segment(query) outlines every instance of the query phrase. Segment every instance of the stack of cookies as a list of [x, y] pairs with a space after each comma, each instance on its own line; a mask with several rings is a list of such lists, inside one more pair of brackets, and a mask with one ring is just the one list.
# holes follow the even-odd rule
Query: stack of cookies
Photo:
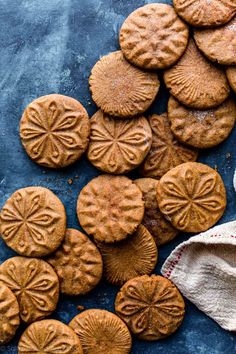
[[[158, 247], [174, 239], [180, 231], [197, 233], [209, 229], [222, 217], [226, 206], [226, 191], [220, 175], [209, 166], [196, 162], [199, 150], [217, 145], [228, 137], [235, 124], [236, 110], [234, 99], [230, 98], [230, 86], [236, 91], [235, 53], [236, 5], [233, 1], [207, 1], [174, 0], [174, 8], [164, 4], [150, 4], [136, 10], [125, 21], [120, 30], [120, 50], [102, 57], [93, 67], [89, 81], [92, 97], [99, 109], [90, 120], [85, 108], [74, 98], [53, 94], [36, 99], [25, 109], [20, 124], [20, 136], [27, 154], [40, 165], [54, 169], [63, 168], [75, 162], [86, 152], [88, 160], [103, 173], [89, 182], [78, 195], [77, 216], [84, 233], [67, 227], [65, 207], [52, 191], [42, 187], [25, 187], [13, 193], [3, 206], [0, 216], [0, 227], [2, 238], [19, 256], [8, 259], [0, 267], [0, 344], [7, 343], [15, 334], [21, 320], [29, 325], [19, 341], [19, 353], [111, 353], [129, 353], [132, 345], [131, 333], [144, 340], [156, 340], [167, 337], [178, 329], [184, 317], [184, 300], [175, 285], [163, 277], [153, 274], [158, 258]], [[56, 309], [60, 292], [67, 295], [81, 296], [91, 292], [103, 277], [110, 283], [121, 287], [114, 302], [117, 315], [105, 310], [89, 309], [78, 315], [67, 325], [55, 320], [45, 319]], [[160, 87], [159, 79], [160, 69], [164, 69], [164, 82], [170, 93], [167, 113], [144, 115], [156, 98]], [[139, 178], [133, 180], [123, 175], [137, 168]], [[189, 38], [189, 24], [195, 27], [194, 38]]]

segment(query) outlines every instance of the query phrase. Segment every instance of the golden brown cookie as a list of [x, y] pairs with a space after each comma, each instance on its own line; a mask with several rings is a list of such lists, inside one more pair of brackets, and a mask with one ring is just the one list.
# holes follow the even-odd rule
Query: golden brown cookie
[[51, 256], [47, 260], [53, 267], [59, 277], [60, 289], [62, 293], [69, 295], [80, 295], [85, 294], [92, 290], [99, 282], [102, 276], [103, 265], [101, 256], [96, 246], [90, 241], [88, 237], [79, 231], [74, 229], [67, 229], [65, 238], [59, 249]]
[[189, 161], [196, 161], [198, 154], [196, 150], [190, 147], [184, 145], [178, 142], [178, 141], [174, 136], [170, 128], [170, 123], [166, 113], [160, 115], [155, 114], [150, 117], [149, 121], [152, 131], [152, 135], [153, 135], [151, 148], [149, 152], [140, 169], [141, 175], [148, 177], [160, 178], [168, 171], [174, 167], [182, 163]]
[[7, 343], [13, 338], [20, 323], [19, 312], [19, 306], [16, 298], [12, 291], [2, 282], [0, 282], [0, 346]]
[[88, 115], [87, 112], [80, 102], [70, 97], [57, 94], [52, 94], [38, 98], [29, 104], [23, 114], [20, 124], [20, 134], [23, 146], [30, 158], [39, 164], [48, 167], [55, 168], [59, 168], [67, 166], [79, 159], [86, 149], [88, 144], [90, 128]]
[[18, 190], [12, 194], [3, 207], [0, 214], [0, 229], [2, 237], [7, 244], [11, 248], [21, 255], [33, 257], [39, 257], [47, 255], [56, 250], [64, 238], [66, 226], [66, 215], [64, 206], [55, 194], [48, 189], [41, 187], [27, 187]]
[[58, 278], [52, 267], [49, 264], [42, 260], [34, 258], [18, 257], [12, 257], [0, 265], [0, 280], [8, 286], [15, 295], [18, 301], [20, 309], [20, 316], [23, 321], [27, 323], [33, 322], [44, 318], [50, 315], [55, 309], [57, 305], [59, 294], [59, 283]]
[[166, 219], [160, 211], [157, 202], [156, 194], [157, 186], [159, 182], [155, 179], [149, 178], [141, 178], [135, 180], [134, 183], [139, 187], [142, 192], [145, 205], [145, 210], [144, 217], [142, 223], [152, 235], [157, 245], [157, 246], [162, 245], [170, 241], [177, 236], [178, 230], [174, 228], [170, 222]]
[[226, 69], [226, 74], [230, 85], [234, 92], [236, 93], [236, 66], [231, 66]]
[[180, 17], [181, 17], [192, 26], [201, 27], [209, 27], [218, 26], [226, 23], [233, 17], [236, 12], [236, 4], [235, 0], [173, 0], [174, 7]]
[[49, 319], [36, 322], [30, 325], [21, 336], [18, 346], [18, 353], [21, 354], [75, 354], [83, 354], [82, 346], [78, 337], [71, 328], [63, 323], [56, 320]]
[[115, 305], [116, 312], [122, 320], [126, 323], [128, 327], [138, 338], [151, 341], [164, 338], [175, 332], [181, 324], [184, 317], [185, 309], [184, 301], [179, 291], [174, 284], [167, 279], [161, 276], [155, 275], [150, 276], [146, 275], [129, 280], [123, 287], [122, 287], [116, 298]]
[[116, 244], [97, 243], [102, 255], [104, 266], [104, 275], [108, 282], [117, 285], [122, 285], [128, 280], [141, 275], [152, 273], [156, 265], [158, 253], [154, 239], [147, 229], [142, 225], [140, 225], [134, 234]]
[[178, 229], [187, 232], [201, 232], [206, 230], [213, 226], [221, 217], [223, 215], [226, 205], [226, 193], [224, 185], [220, 175], [214, 170], [208, 166], [200, 163], [189, 162], [178, 166], [170, 171], [162, 177], [158, 185], [157, 192], [157, 197], [160, 210], [173, 225]]
[[167, 87], [170, 91], [172, 95], [176, 97], [183, 104], [192, 108], [201, 109], [209, 109], [221, 104], [228, 96], [230, 92], [229, 86], [224, 71], [217, 67], [216, 67], [203, 56], [197, 48], [193, 40], [190, 41], [184, 54], [177, 64], [164, 73], [164, 80]]
[[83, 349], [83, 354], [128, 354], [131, 350], [132, 341], [130, 333], [127, 327], [121, 319], [114, 314], [105, 310], [95, 309], [91, 309], [86, 311], [85, 311], [73, 318], [69, 325], [73, 329], [80, 339]]
[[179, 103], [173, 96], [171, 96], [168, 105], [168, 114], [171, 124], [171, 129], [178, 140], [182, 142], [197, 148], [207, 148], [215, 146], [219, 144], [227, 138], [234, 126], [236, 117], [236, 105], [232, 99], [227, 99], [224, 103], [217, 107], [209, 110], [197, 110], [188, 108]]
[[143, 6], [137, 9], [128, 16], [121, 28], [120, 35], [120, 45], [123, 53], [128, 60], [135, 65], [148, 69], [161, 69], [166, 68], [174, 64], [182, 55], [187, 45], [189, 32], [188, 27], [177, 15], [173, 7], [166, 4], [158, 4], [154, 3]]
[[147, 120], [143, 117], [132, 119], [121, 119], [113, 118], [105, 114], [100, 110], [91, 118], [91, 129], [90, 142], [87, 154], [88, 158], [93, 165], [103, 171], [115, 174], [120, 174], [128, 172], [140, 165], [146, 156], [150, 149], [152, 141], [152, 132]]
[[[236, 65], [236, 54], [235, 56], [236, 48], [236, 16], [231, 21], [224, 25], [218, 28], [211, 29], [195, 30], [194, 33], [194, 38], [196, 43], [198, 47], [203, 53], [209, 59], [214, 62], [224, 65]], [[236, 9], [236, 1], [235, 3], [235, 11]]]
[[123, 117], [125, 118], [141, 114], [147, 110], [154, 100], [159, 89], [160, 84], [156, 73], [146, 72], [130, 64], [124, 57], [121, 51], [115, 51], [101, 58], [95, 65], [92, 70], [89, 82], [93, 100], [104, 112], [113, 116]]
[[144, 213], [144, 203], [140, 189], [128, 178], [124, 176], [102, 175], [90, 181], [82, 190], [78, 198], [77, 207], [77, 213], [80, 224], [88, 234], [93, 236], [98, 241], [112, 243], [124, 239], [135, 231], [142, 220]]

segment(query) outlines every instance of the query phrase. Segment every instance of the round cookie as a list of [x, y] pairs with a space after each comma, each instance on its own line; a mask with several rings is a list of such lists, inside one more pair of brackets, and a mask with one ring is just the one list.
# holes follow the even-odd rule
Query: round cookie
[[182, 163], [189, 161], [196, 161], [198, 154], [196, 150], [190, 147], [184, 145], [179, 142], [174, 136], [170, 128], [170, 123], [166, 113], [165, 113], [161, 115], [155, 114], [150, 117], [149, 121], [152, 131], [152, 135], [153, 135], [151, 148], [146, 158], [140, 168], [141, 175], [147, 177], [160, 178], [168, 171], [174, 167]]
[[236, 5], [235, 0], [177, 0], [173, 0], [174, 7], [178, 14], [182, 18], [191, 25], [197, 27], [209, 27], [218, 26], [227, 23], [233, 17], [236, 12]]
[[132, 341], [130, 333], [127, 327], [121, 319], [114, 314], [105, 310], [95, 309], [92, 309], [85, 311], [73, 318], [69, 325], [73, 329], [80, 339], [83, 349], [83, 354], [99, 354], [103, 353], [110, 354], [129, 354], [131, 350]]
[[124, 176], [101, 175], [92, 180], [84, 187], [79, 195], [77, 205], [77, 213], [80, 224], [88, 234], [93, 236], [98, 241], [110, 243], [124, 239], [135, 231], [142, 220], [144, 213], [144, 203], [140, 189], [128, 178]]
[[110, 115], [125, 118], [141, 114], [147, 110], [154, 100], [158, 92], [160, 84], [156, 73], [146, 72], [130, 64], [124, 57], [121, 51], [115, 51], [101, 58], [95, 65], [92, 70], [89, 82], [93, 100], [104, 112]]
[[2, 282], [0, 282], [0, 346], [7, 343], [13, 338], [20, 323], [19, 312], [19, 306], [16, 298], [12, 291]]
[[3, 239], [9, 247], [16, 251], [18, 254], [31, 257], [39, 257], [47, 255], [56, 250], [64, 238], [66, 227], [66, 215], [64, 206], [56, 195], [47, 188], [39, 187], [27, 187], [18, 190], [12, 194], [3, 207], [0, 214], [0, 231]]
[[187, 45], [189, 33], [188, 27], [177, 15], [173, 7], [166, 4], [158, 4], [154, 3], [143, 6], [137, 9], [128, 16], [121, 28], [120, 35], [120, 45], [123, 53], [128, 60], [135, 65], [148, 69], [161, 69], [166, 68], [174, 64], [182, 55]]
[[178, 229], [187, 232], [193, 232], [195, 233], [204, 231], [210, 228], [220, 219], [224, 212], [226, 205], [226, 193], [223, 181], [218, 173], [208, 166], [200, 163], [189, 162], [178, 166], [170, 171], [162, 177], [158, 185], [157, 192], [157, 197], [160, 210], [171, 223]]
[[175, 332], [181, 324], [184, 317], [185, 309], [184, 301], [179, 291], [174, 284], [167, 279], [161, 276], [155, 275], [150, 276], [146, 275], [129, 280], [123, 287], [122, 287], [115, 300], [115, 309], [120, 318], [125, 322], [132, 333], [136, 335], [139, 339], [151, 341], [164, 338]]
[[[224, 65], [236, 65], [236, 54], [235, 56], [236, 48], [236, 16], [231, 21], [224, 25], [218, 28], [201, 30], [194, 30], [194, 38], [196, 43], [198, 47], [203, 53], [209, 59], [214, 62]], [[235, 10], [236, 8], [236, 2], [235, 4]]]
[[145, 210], [144, 217], [142, 223], [147, 229], [151, 234], [155, 241], [158, 246], [165, 244], [170, 241], [177, 236], [178, 230], [174, 228], [170, 222], [166, 219], [160, 211], [157, 202], [156, 194], [157, 186], [159, 182], [155, 179], [149, 178], [139, 178], [133, 182], [139, 187], [142, 192], [145, 203]]
[[53, 267], [59, 278], [60, 288], [61, 292], [68, 295], [82, 295], [87, 293], [93, 289], [99, 282], [102, 276], [103, 265], [101, 256], [96, 246], [90, 241], [88, 237], [79, 231], [74, 229], [67, 229], [65, 238], [59, 249], [51, 256], [47, 260]]
[[106, 115], [100, 110], [91, 118], [91, 129], [90, 142], [87, 154], [88, 158], [93, 165], [103, 171], [115, 174], [122, 174], [130, 171], [140, 165], [146, 156], [150, 149], [152, 141], [152, 134], [151, 129], [146, 118], [142, 117], [134, 119], [119, 119], [110, 117]]
[[86, 150], [89, 140], [90, 125], [87, 112], [80, 102], [70, 97], [57, 94], [52, 94], [38, 98], [29, 104], [25, 110], [21, 119], [20, 126], [20, 134], [22, 143], [27, 153], [31, 159], [41, 165], [52, 168], [59, 168], [67, 166], [75, 162]]
[[34, 258], [18, 257], [12, 257], [0, 265], [0, 280], [10, 288], [18, 300], [20, 311], [20, 316], [23, 321], [27, 323], [33, 322], [44, 318], [50, 315], [56, 308], [59, 295], [59, 283], [58, 278], [52, 267], [49, 264], [42, 260]]
[[216, 108], [208, 110], [197, 110], [188, 108], [179, 103], [173, 96], [171, 96], [168, 105], [168, 114], [171, 124], [171, 129], [178, 140], [182, 142], [197, 148], [207, 148], [215, 146], [219, 144], [227, 138], [234, 126], [236, 117], [236, 105], [232, 99], [228, 99], [222, 104]]
[[175, 66], [165, 71], [164, 78], [165, 83], [171, 94], [177, 98], [180, 102], [189, 107], [197, 109], [209, 109], [221, 104], [229, 95], [230, 91], [226, 76], [223, 70], [215, 66], [205, 58], [197, 48], [193, 40], [190, 40], [187, 48], [184, 54]]
[[80, 341], [78, 337], [71, 328], [63, 323], [56, 320], [49, 319], [36, 322], [30, 325], [21, 336], [18, 346], [18, 354], [28, 354], [30, 353], [39, 354], [45, 353], [50, 354], [83, 354], [83, 352]]
[[152, 273], [156, 265], [158, 253], [154, 239], [147, 229], [142, 225], [140, 225], [134, 234], [117, 244], [113, 244], [97, 243], [102, 255], [104, 267], [104, 275], [108, 282], [117, 285], [122, 285], [128, 280], [141, 275]]
[[230, 85], [234, 92], [236, 93], [236, 66], [231, 66], [226, 69], [226, 74]]

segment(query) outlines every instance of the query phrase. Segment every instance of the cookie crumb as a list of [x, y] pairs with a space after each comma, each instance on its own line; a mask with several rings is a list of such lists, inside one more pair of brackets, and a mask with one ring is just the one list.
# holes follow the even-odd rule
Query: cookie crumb
[[216, 164], [214, 167], [215, 171], [218, 171], [218, 166]]
[[85, 310], [85, 306], [81, 305], [78, 305], [77, 308], [77, 310], [81, 311]]
[[67, 180], [69, 181], [67, 181], [69, 185], [72, 185], [73, 183], [73, 179], [71, 178], [69, 179]]
[[229, 159], [231, 158], [231, 153], [226, 153], [226, 158]]
[[77, 175], [75, 175], [75, 179], [79, 179], [79, 176]]

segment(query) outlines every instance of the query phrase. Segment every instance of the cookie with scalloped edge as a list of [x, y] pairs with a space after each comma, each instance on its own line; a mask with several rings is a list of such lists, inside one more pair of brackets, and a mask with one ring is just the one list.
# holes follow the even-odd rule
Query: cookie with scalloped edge
[[90, 88], [94, 102], [100, 108], [106, 113], [112, 116], [117, 116], [123, 118], [132, 117], [141, 114], [146, 111], [153, 102], [159, 90], [160, 85], [157, 74], [152, 72], [142, 70], [130, 64], [124, 57], [121, 51], [115, 51], [101, 58], [93, 67], [89, 81]]
[[215, 107], [221, 104], [229, 96], [230, 90], [225, 73], [221, 68], [215, 66], [203, 56], [192, 39], [191, 39], [184, 54], [176, 65], [165, 71], [164, 78], [165, 83], [171, 94], [179, 101], [186, 106], [197, 109], [207, 109]]
[[152, 3], [139, 8], [130, 14], [123, 24], [120, 31], [120, 45], [123, 53], [128, 60], [135, 65], [147, 69], [162, 69], [170, 66], [177, 62], [184, 52], [187, 46], [189, 33], [188, 27], [177, 15], [173, 7], [165, 4]]

